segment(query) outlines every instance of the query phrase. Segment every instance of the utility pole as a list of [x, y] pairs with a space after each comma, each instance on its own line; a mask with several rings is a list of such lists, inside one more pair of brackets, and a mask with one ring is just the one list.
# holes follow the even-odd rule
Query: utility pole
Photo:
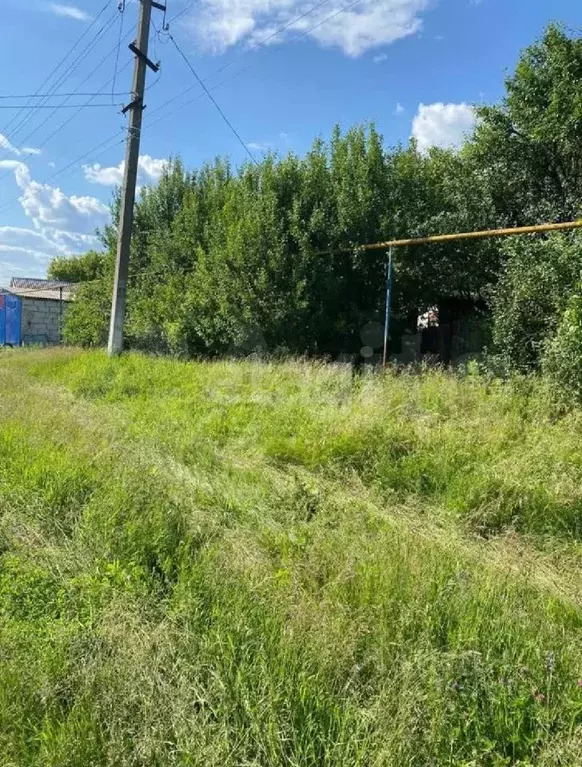
[[124, 114], [130, 112], [123, 185], [122, 188], [117, 251], [108, 347], [109, 356], [120, 354], [123, 348], [123, 335], [131, 240], [138, 168], [146, 76], [146, 66], [155, 72], [159, 71], [159, 66], [148, 59], [148, 45], [152, 7], [165, 11], [165, 7], [153, 0], [140, 0], [140, 7], [136, 42], [129, 45], [130, 50], [135, 54], [135, 60], [132, 91], [132, 101], [122, 110]]

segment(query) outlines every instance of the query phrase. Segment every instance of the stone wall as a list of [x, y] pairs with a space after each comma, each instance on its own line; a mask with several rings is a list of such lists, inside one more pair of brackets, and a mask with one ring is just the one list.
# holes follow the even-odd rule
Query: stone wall
[[[61, 304], [60, 300], [30, 298], [22, 297], [22, 344], [59, 344], [61, 340]], [[68, 303], [62, 302], [62, 317], [64, 318]]]

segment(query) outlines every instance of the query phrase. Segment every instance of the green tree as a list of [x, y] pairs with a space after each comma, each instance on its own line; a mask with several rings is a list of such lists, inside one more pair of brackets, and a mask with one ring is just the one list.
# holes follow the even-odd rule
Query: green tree
[[[386, 252], [358, 249], [360, 243], [573, 218], [579, 213], [582, 189], [582, 39], [569, 37], [557, 26], [550, 26], [541, 40], [523, 52], [513, 75], [506, 80], [506, 95], [499, 105], [480, 108], [477, 130], [460, 151], [434, 149], [422, 154], [415, 143], [388, 149], [374, 126], [334, 129], [329, 141], [318, 138], [304, 157], [271, 155], [235, 170], [225, 158], [188, 173], [178, 158], [170, 162], [158, 184], [144, 189], [136, 205], [128, 294], [127, 341], [131, 347], [183, 355], [218, 355], [257, 347], [301, 353], [332, 355], [358, 351], [360, 329], [371, 320], [383, 320]], [[501, 244], [498, 240], [460, 242], [400, 249], [395, 252], [394, 315], [400, 319], [437, 304], [454, 319], [454, 306], [493, 308], [494, 341], [505, 369], [535, 369], [564, 312], [579, 271], [579, 248], [575, 237], [530, 239]], [[117, 196], [112, 204], [112, 224], [102, 235], [108, 253], [98, 292], [79, 294], [88, 318], [97, 311], [96, 328], [106, 313], [96, 297], [109, 292], [119, 205]], [[77, 336], [84, 344], [91, 323], [79, 321]]]
[[480, 120], [475, 139], [468, 148], [472, 158], [482, 170], [495, 203], [499, 224], [517, 225], [537, 222], [570, 220], [578, 215], [582, 198], [582, 157], [580, 151], [582, 139], [582, 37], [569, 37], [559, 26], [550, 25], [541, 40], [523, 51], [513, 75], [506, 80], [506, 94], [500, 105], [483, 107], [478, 110]]
[[101, 277], [105, 269], [106, 253], [91, 250], [84, 254], [75, 256], [61, 256], [53, 259], [50, 264], [47, 273], [49, 279], [73, 283], [78, 283], [92, 281]]

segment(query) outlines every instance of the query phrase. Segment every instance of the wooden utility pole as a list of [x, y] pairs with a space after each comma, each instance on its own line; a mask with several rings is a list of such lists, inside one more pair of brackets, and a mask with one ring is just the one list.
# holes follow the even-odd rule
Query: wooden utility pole
[[146, 75], [146, 67], [150, 67], [156, 73], [160, 67], [148, 59], [148, 45], [152, 7], [165, 11], [165, 6], [151, 0], [140, 0], [140, 7], [136, 42], [129, 45], [130, 50], [135, 54], [135, 60], [131, 103], [124, 108], [123, 113], [130, 112], [123, 185], [122, 187], [117, 252], [108, 347], [109, 356], [120, 354], [123, 348], [123, 335], [130, 251], [139, 157]]

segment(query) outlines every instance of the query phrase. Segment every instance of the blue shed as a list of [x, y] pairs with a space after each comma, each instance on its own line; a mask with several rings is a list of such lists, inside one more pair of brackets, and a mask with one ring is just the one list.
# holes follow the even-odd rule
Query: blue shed
[[22, 298], [8, 293], [0, 294], [0, 346], [5, 345], [17, 346], [21, 344]]

